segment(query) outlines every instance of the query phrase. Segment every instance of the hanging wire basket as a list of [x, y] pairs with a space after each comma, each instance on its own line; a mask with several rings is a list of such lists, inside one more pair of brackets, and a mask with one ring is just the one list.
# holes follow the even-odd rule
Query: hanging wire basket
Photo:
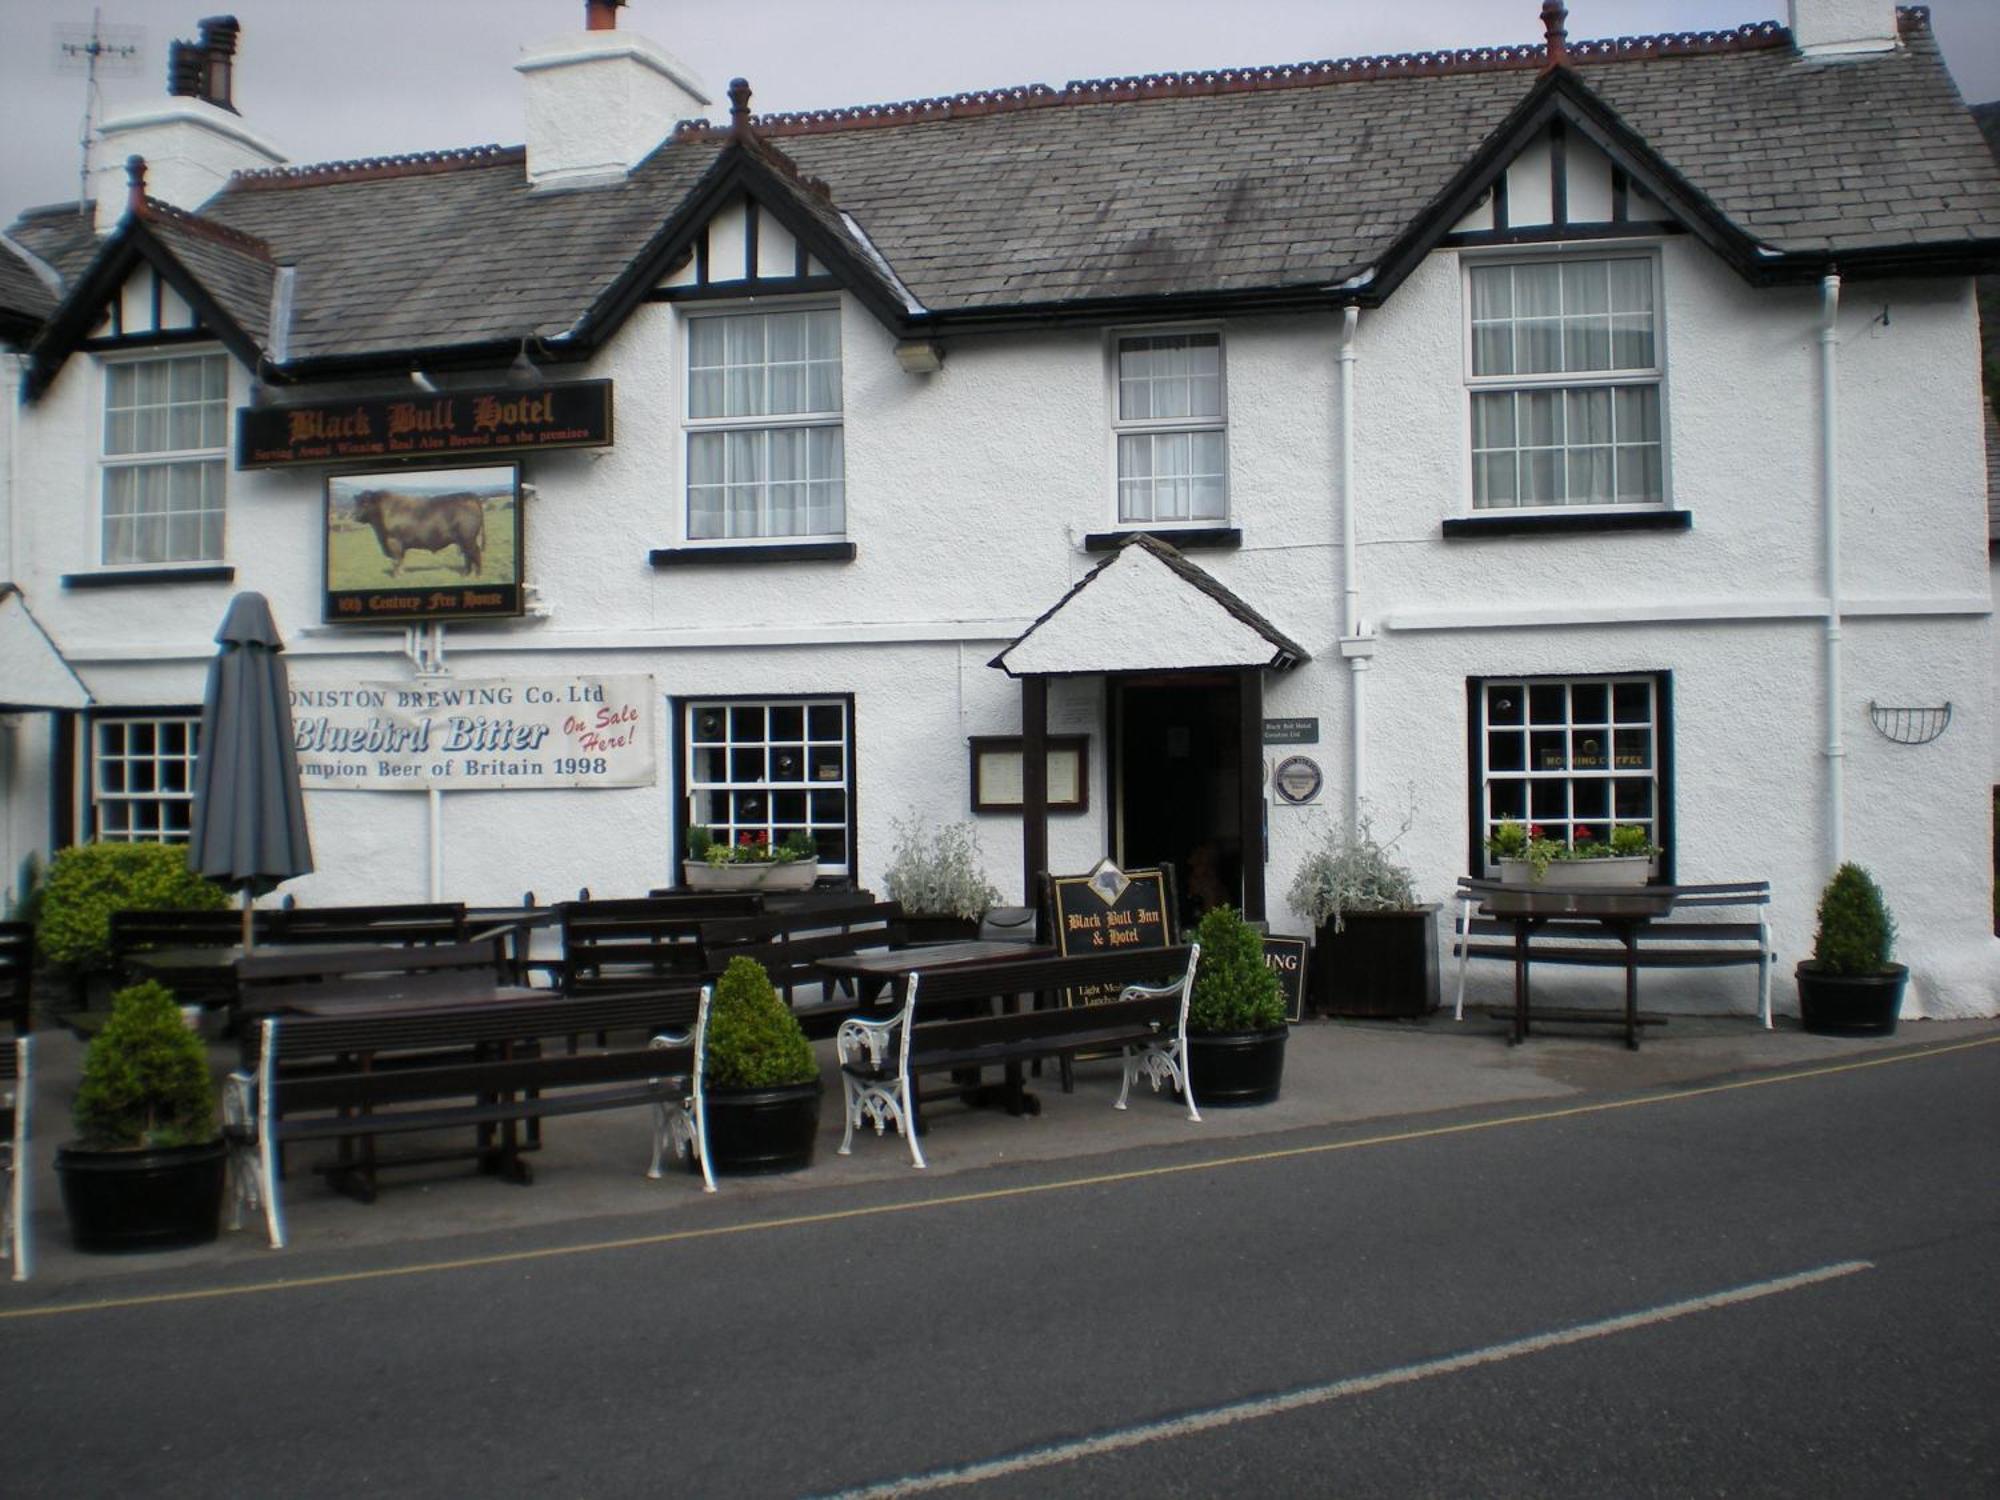
[[1880, 705], [1870, 700], [1869, 711], [1875, 729], [1886, 738], [1898, 744], [1911, 745], [1927, 744], [1937, 739], [1949, 725], [1952, 715], [1952, 704], [1948, 701], [1938, 707], [1897, 707]]

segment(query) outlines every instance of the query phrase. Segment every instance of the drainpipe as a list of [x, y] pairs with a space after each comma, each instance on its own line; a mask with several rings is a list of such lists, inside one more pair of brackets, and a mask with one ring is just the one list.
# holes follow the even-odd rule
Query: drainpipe
[[1375, 641], [1364, 629], [1360, 611], [1354, 471], [1354, 391], [1358, 306], [1345, 306], [1337, 355], [1340, 383], [1339, 498], [1342, 519], [1340, 651], [1350, 670], [1347, 823], [1357, 829], [1365, 794], [1366, 770], [1366, 672], [1372, 664]]
[[1832, 269], [1821, 280], [1821, 320], [1818, 338], [1821, 405], [1820, 436], [1820, 494], [1826, 603], [1824, 634], [1826, 809], [1828, 873], [1838, 869], [1844, 859], [1844, 747], [1841, 735], [1842, 672], [1842, 618], [1838, 489], [1837, 342], [1840, 278]]

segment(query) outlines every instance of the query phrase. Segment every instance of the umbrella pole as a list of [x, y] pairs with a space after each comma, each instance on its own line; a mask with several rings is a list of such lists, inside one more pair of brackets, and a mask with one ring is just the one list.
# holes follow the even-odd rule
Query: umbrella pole
[[242, 909], [242, 945], [246, 954], [254, 950], [253, 908], [251, 893], [246, 886], [240, 893]]

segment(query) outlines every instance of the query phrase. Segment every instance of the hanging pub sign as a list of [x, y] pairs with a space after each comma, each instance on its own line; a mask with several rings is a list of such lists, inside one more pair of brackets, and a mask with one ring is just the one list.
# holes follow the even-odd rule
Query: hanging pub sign
[[391, 681], [322, 685], [292, 680], [290, 703], [301, 784], [311, 790], [395, 791], [637, 787], [655, 785], [657, 775], [653, 728], [657, 700], [650, 675]]
[[[1057, 951], [1066, 956], [1171, 946], [1172, 883], [1165, 869], [1122, 871], [1107, 857], [1086, 875], [1052, 877], [1048, 883]], [[1118, 985], [1076, 987], [1065, 992], [1065, 1004], [1078, 1005], [1117, 998]]]
[[612, 444], [612, 381], [591, 379], [529, 388], [510, 387], [344, 398], [289, 404], [238, 408], [236, 465], [239, 469], [381, 460], [454, 461], [470, 457], [515, 456], [522, 452]]
[[381, 471], [327, 477], [324, 516], [324, 619], [329, 623], [369, 624], [514, 616], [523, 613], [523, 532], [518, 465]]

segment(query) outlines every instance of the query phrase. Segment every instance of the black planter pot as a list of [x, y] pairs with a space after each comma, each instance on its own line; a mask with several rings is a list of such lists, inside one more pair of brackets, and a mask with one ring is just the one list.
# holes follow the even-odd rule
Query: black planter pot
[[55, 1164], [73, 1245], [80, 1251], [116, 1253], [178, 1248], [216, 1240], [224, 1188], [227, 1150], [222, 1140], [188, 1146], [132, 1151], [95, 1151], [69, 1147], [59, 1148]]
[[1437, 1009], [1439, 1002], [1439, 974], [1435, 921], [1436, 903], [1409, 910], [1345, 913], [1339, 933], [1330, 922], [1318, 927], [1309, 971], [1315, 1009], [1322, 1015], [1356, 1018], [1417, 1018]]
[[[717, 1174], [747, 1175], [799, 1171], [811, 1166], [819, 1122], [822, 1086], [817, 1078], [809, 1083], [757, 1089], [709, 1088], [704, 1092], [710, 1163]], [[699, 1164], [690, 1160], [690, 1169], [699, 1172]]]
[[1814, 1033], [1844, 1035], [1889, 1035], [1895, 1032], [1908, 974], [1907, 966], [1891, 965], [1881, 973], [1862, 975], [1841, 975], [1823, 972], [1809, 960], [1798, 964], [1795, 970], [1803, 1029]]
[[1285, 1026], [1266, 1031], [1189, 1034], [1189, 1070], [1198, 1107], [1234, 1107], [1266, 1104], [1278, 1098], [1283, 1073], [1284, 1051], [1289, 1028]]

